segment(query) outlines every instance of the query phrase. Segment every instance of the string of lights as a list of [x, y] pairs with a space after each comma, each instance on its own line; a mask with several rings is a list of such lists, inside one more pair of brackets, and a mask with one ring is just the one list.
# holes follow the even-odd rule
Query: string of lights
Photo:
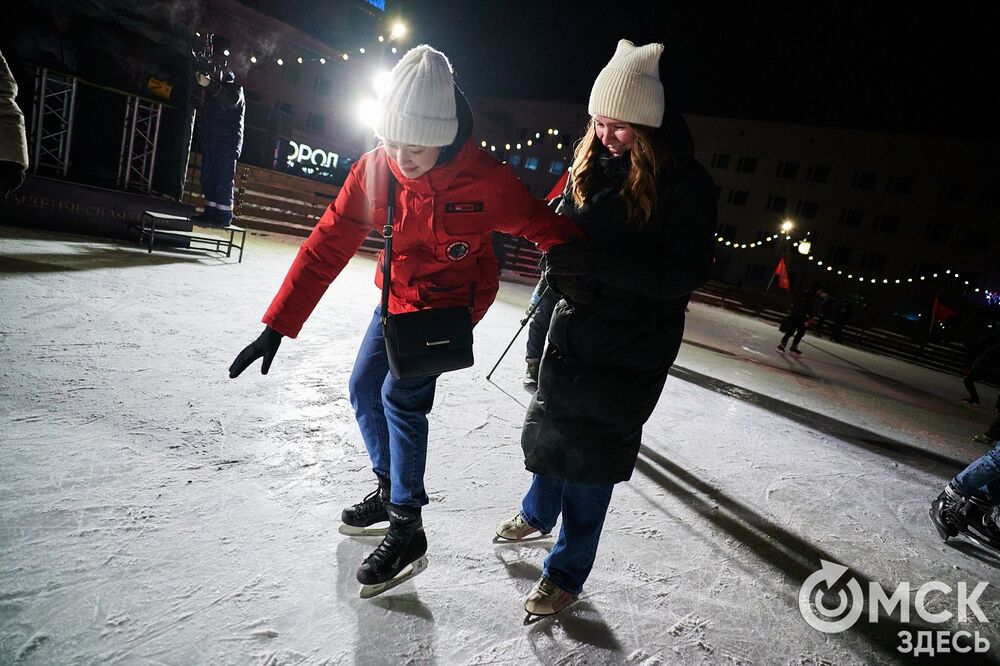
[[[936, 279], [959, 279], [959, 273], [949, 268], [940, 272], [905, 278], [875, 278], [846, 271], [821, 260], [816, 259], [813, 254], [809, 254], [807, 249], [805, 258], [818, 267], [842, 277], [871, 285], [897, 285], [918, 283]], [[778, 239], [783, 239], [798, 249], [802, 243], [808, 243], [807, 239], [794, 239], [789, 235], [780, 234], [774, 234], [754, 243], [735, 243], [717, 234], [716, 241], [730, 249], [739, 250], [757, 248]], [[971, 286], [969, 280], [962, 280], [964, 286]], [[973, 288], [975, 294], [984, 291], [979, 288]], [[993, 292], [985, 291], [988, 301]], [[1000, 302], [1000, 293], [993, 295]]]
[[[533, 138], [522, 142], [508, 143], [503, 143], [503, 150], [522, 150], [532, 147], [537, 143], [541, 145], [540, 139], [542, 139], [541, 131], [536, 131]], [[484, 149], [488, 148], [491, 152], [495, 152], [499, 149], [496, 144], [490, 143], [485, 140], [481, 140], [480, 145]], [[546, 130], [546, 134], [552, 136], [559, 136], [559, 129], [550, 128]], [[564, 142], [560, 141], [556, 145], [556, 150], [563, 150], [564, 146]], [[566, 147], [571, 148], [571, 146]]]
[[[329, 57], [322, 55], [310, 56], [300, 55], [286, 58], [285, 55], [275, 55], [271, 52], [267, 55], [250, 50], [239, 52], [224, 48], [223, 53], [227, 58], [231, 57], [240, 58], [253, 65], [275, 64], [280, 67], [289, 64], [314, 64], [325, 65], [336, 60], [349, 61], [355, 50], [347, 51], [333, 51]], [[395, 23], [388, 37], [384, 35], [378, 35], [377, 40], [380, 44], [402, 38], [406, 33], [406, 27], [401, 23]], [[378, 48], [373, 48], [373, 44], [357, 47], [356, 56], [364, 56], [370, 53], [375, 54], [380, 54]], [[398, 54], [397, 46], [392, 46], [389, 51], [394, 55]], [[202, 32], [196, 32], [196, 37], [202, 37]]]

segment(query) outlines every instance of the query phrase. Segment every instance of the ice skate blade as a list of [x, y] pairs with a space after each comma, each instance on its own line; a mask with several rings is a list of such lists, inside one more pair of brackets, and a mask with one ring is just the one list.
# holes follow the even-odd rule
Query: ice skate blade
[[548, 534], [540, 534], [519, 539], [509, 539], [498, 534], [493, 536], [493, 544], [508, 544], [527, 543], [552, 538], [552, 533]]
[[565, 608], [550, 614], [536, 614], [526, 611], [526, 616], [523, 622], [524, 627], [525, 626], [533, 624], [548, 618], [552, 618], [561, 613]]
[[972, 530], [963, 530], [960, 534], [977, 545], [995, 555], [1000, 555], [1000, 544], [995, 543], [985, 536], [980, 534], [976, 531]]
[[370, 585], [361, 585], [359, 593], [361, 599], [368, 599], [379, 595], [391, 589], [412, 578], [422, 572], [427, 568], [428, 560], [426, 554], [408, 565], [403, 569], [393, 578], [386, 582]]
[[385, 536], [389, 529], [387, 524], [385, 527], [358, 527], [341, 524], [338, 529], [338, 533], [349, 536]]

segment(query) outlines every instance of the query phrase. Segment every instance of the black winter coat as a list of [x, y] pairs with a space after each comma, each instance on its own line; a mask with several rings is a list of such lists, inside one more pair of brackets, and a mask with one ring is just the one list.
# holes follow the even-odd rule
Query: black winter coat
[[675, 169], [661, 176], [656, 211], [644, 226], [627, 222], [625, 205], [619, 193], [628, 166], [626, 157], [603, 160], [605, 183], [580, 209], [570, 205], [563, 212], [574, 217], [598, 251], [594, 275], [583, 277], [548, 276], [550, 286], [563, 296], [553, 315], [540, 371], [538, 390], [530, 403], [521, 435], [528, 471], [581, 484], [615, 483], [630, 479], [640, 447], [642, 426], [653, 411], [682, 340], [685, 309], [692, 291], [707, 282], [713, 261], [718, 192], [711, 177], [689, 154], [678, 157]]

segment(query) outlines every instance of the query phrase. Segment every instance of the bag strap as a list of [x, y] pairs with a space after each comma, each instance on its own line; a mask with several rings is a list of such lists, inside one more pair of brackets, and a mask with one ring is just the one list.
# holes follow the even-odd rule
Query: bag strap
[[387, 209], [386, 223], [383, 228], [383, 233], [385, 244], [383, 255], [383, 277], [381, 311], [381, 321], [383, 326], [387, 323], [391, 276], [392, 241], [393, 237], [393, 221], [395, 209], [395, 189], [396, 181], [393, 175], [389, 170]]

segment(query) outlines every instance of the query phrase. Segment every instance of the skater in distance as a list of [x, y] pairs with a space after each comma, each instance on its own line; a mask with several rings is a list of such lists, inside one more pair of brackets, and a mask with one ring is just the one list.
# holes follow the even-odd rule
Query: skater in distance
[[[375, 131], [382, 144], [356, 161], [338, 195], [303, 245], [263, 319], [266, 329], [234, 360], [229, 376], [236, 377], [257, 358], [263, 357], [262, 373], [266, 374], [283, 337], [296, 337], [315, 306], [373, 228], [385, 222], [390, 179], [396, 180], [390, 313], [411, 312], [427, 308], [468, 307], [474, 323], [483, 317], [498, 292], [499, 268], [490, 243], [493, 230], [529, 238], [543, 251], [581, 236], [573, 223], [534, 199], [509, 168], [472, 142], [472, 110], [455, 84], [451, 64], [443, 53], [423, 44], [409, 51], [393, 68], [387, 88], [381, 93]], [[428, 416], [433, 404], [437, 376], [397, 380], [390, 374], [378, 307], [362, 340], [348, 385], [351, 403], [377, 480], [376, 490], [343, 512], [341, 532], [352, 535], [385, 535], [382, 541], [363, 562], [357, 572], [363, 596], [375, 595], [419, 572], [427, 563], [421, 508], [429, 502], [424, 483], [428, 436]], [[382, 272], [377, 269], [375, 281], [381, 288]], [[388, 529], [373, 527], [388, 521]]]
[[656, 405], [680, 345], [689, 295], [709, 279], [717, 220], [717, 188], [706, 170], [694, 160], [690, 133], [680, 114], [665, 114], [664, 94], [658, 71], [662, 44], [635, 45], [623, 38], [609, 64], [598, 74], [588, 102], [591, 119], [574, 155], [567, 196], [559, 211], [573, 217], [587, 239], [551, 249], [547, 256], [546, 280], [561, 299], [556, 304], [539, 370], [537, 391], [529, 404], [520, 440], [531, 480], [518, 512], [497, 527], [497, 540], [517, 542], [551, 532], [562, 517], [557, 541], [545, 560], [541, 577], [525, 601], [526, 621], [561, 611], [580, 594], [593, 566], [614, 485], [631, 477], [640, 447], [643, 426]]

